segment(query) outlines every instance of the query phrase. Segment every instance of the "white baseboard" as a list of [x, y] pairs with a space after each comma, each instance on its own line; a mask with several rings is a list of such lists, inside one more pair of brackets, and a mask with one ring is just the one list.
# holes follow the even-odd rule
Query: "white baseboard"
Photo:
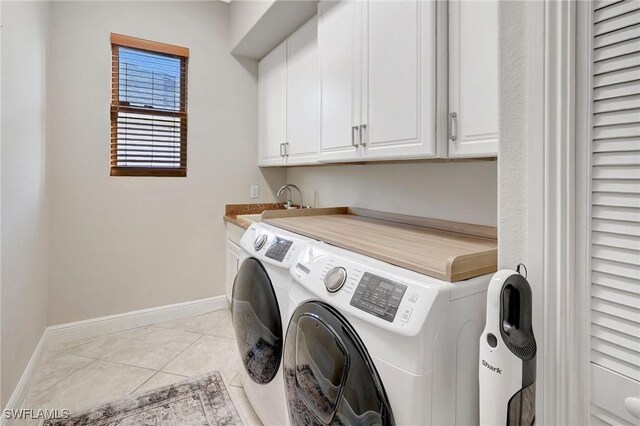
[[226, 308], [228, 304], [226, 296], [220, 296], [179, 303], [102, 317], [48, 327], [47, 331], [48, 337], [47, 342], [49, 347], [74, 340], [81, 339], [98, 335], [116, 332], [149, 325], [171, 320], [185, 318], [202, 314], [212, 311]]
[[[25, 401], [35, 375], [44, 357], [48, 346], [47, 337], [47, 329], [45, 329], [28, 363], [5, 408], [5, 410], [10, 409], [18, 409], [22, 407]], [[9, 424], [9, 420], [5, 419], [3, 412], [0, 421], [0, 425], [4, 426]]]
[[[21, 408], [25, 400], [35, 373], [42, 360], [47, 348], [71, 341], [130, 329], [203, 314], [213, 311], [228, 308], [228, 301], [225, 295], [213, 297], [124, 313], [47, 327], [44, 332], [7, 405], [5, 409], [17, 409]], [[3, 415], [0, 421], [0, 426], [6, 425], [7, 421]]]

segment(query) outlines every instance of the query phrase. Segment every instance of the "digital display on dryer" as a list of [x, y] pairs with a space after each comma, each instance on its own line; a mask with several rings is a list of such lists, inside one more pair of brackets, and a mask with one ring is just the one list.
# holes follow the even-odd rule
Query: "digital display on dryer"
[[394, 285], [386, 282], [381, 281], [379, 284], [379, 288], [386, 291], [390, 291], [394, 289]]
[[407, 288], [407, 286], [367, 272], [363, 276], [349, 304], [371, 314], [390, 322], [393, 322], [403, 296]]
[[279, 262], [282, 262], [293, 243], [292, 241], [284, 239], [279, 237], [275, 237], [274, 241], [269, 248], [266, 253], [266, 257], [270, 258]]

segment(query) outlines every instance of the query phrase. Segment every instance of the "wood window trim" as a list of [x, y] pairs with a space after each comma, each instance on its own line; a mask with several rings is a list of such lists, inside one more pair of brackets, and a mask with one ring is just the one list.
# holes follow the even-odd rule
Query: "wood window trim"
[[114, 177], [143, 177], [147, 176], [152, 177], [186, 177], [186, 169], [177, 169], [145, 168], [123, 167], [112, 167], [110, 175]]
[[[140, 177], [148, 176], [155, 177], [186, 177], [187, 173], [187, 68], [189, 49], [184, 47], [137, 38], [114, 33], [111, 33], [112, 70], [111, 113], [110, 163], [110, 176], [119, 177], [123, 176]], [[119, 56], [119, 47], [124, 47], [136, 49], [152, 53], [174, 56], [180, 59], [180, 75], [183, 79], [180, 91], [180, 111], [166, 111], [149, 108], [121, 105], [119, 83], [120, 79], [119, 70], [120, 63]], [[175, 168], [118, 166], [117, 162], [118, 148], [118, 118], [120, 112], [179, 118], [180, 126], [180, 166]]]
[[111, 44], [121, 46], [139, 49], [156, 53], [160, 53], [177, 56], [185, 58], [189, 58], [189, 49], [184, 47], [163, 43], [148, 40], [119, 34], [115, 33], [111, 33]]

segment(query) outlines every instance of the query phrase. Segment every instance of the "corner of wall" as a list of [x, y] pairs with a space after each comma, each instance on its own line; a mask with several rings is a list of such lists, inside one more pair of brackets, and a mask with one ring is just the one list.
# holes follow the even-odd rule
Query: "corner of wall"
[[500, 2], [498, 10], [499, 57], [499, 130], [500, 136], [498, 170], [498, 268], [513, 268], [518, 263], [526, 260], [527, 240], [528, 194], [527, 190], [528, 172], [528, 137], [527, 106], [528, 98], [527, 65], [527, 2]]
[[[52, 185], [50, 161], [51, 153], [51, 141], [50, 132], [52, 121], [51, 112], [53, 111], [50, 90], [51, 51], [52, 11], [55, 2], [46, 1], [45, 7], [47, 16], [46, 25], [46, 35], [45, 62], [46, 66], [45, 75], [45, 143], [44, 155], [45, 159], [44, 166], [44, 178], [46, 219], [47, 235], [47, 300], [50, 300], [51, 286], [52, 282], [51, 275], [51, 258], [50, 254], [53, 248], [51, 234], [52, 222], [51, 211]], [[47, 303], [47, 325], [51, 325], [51, 309], [49, 303]]]
[[47, 325], [49, 261], [48, 257], [49, 243], [48, 192], [46, 182], [46, 85], [49, 8], [48, 2], [2, 2], [2, 54], [4, 58], [2, 70], [2, 104], [13, 106], [2, 110], [2, 177], [1, 272], [1, 340], [4, 344], [1, 349], [1, 405], [5, 404], [20, 382], [22, 375], [40, 342]]

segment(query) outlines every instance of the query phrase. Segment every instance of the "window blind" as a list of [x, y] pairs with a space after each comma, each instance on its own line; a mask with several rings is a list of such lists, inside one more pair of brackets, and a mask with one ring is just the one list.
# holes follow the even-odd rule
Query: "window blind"
[[632, 395], [637, 391], [640, 378], [640, 2], [636, 0], [594, 2], [593, 17], [592, 135], [591, 266], [591, 308], [592, 422], [596, 424], [629, 424], [634, 420], [623, 406], [625, 396]]
[[110, 167], [112, 176], [186, 176], [187, 166], [187, 63], [189, 52], [186, 48], [115, 34], [111, 34], [112, 52], [112, 82]]

